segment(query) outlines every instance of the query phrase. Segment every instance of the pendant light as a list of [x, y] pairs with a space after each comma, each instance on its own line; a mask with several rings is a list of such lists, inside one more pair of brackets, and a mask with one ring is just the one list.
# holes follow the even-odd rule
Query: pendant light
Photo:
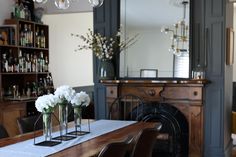
[[61, 10], [65, 9], [68, 9], [70, 5], [70, 1], [68, 0], [55, 0], [55, 6], [59, 9], [63, 9]]
[[47, 2], [47, 0], [34, 0], [32, 1], [39, 4], [43, 4]]
[[[68, 9], [70, 6], [70, 2], [74, 2], [79, 0], [53, 0], [56, 2], [54, 2], [56, 7], [59, 9], [63, 9], [61, 10]], [[104, 0], [88, 0], [91, 6], [95, 8], [99, 7], [103, 4]], [[35, 3], [42, 4], [46, 3], [48, 0], [33, 0]]]
[[103, 4], [104, 0], [89, 0], [90, 5], [95, 8], [99, 7]]
[[171, 38], [171, 46], [169, 50], [171, 52], [175, 55], [178, 56], [180, 56], [185, 53], [189, 53], [188, 42], [189, 42], [188, 35], [189, 28], [187, 24], [186, 23], [186, 6], [188, 3], [188, 1], [184, 0], [183, 0], [181, 4], [183, 5], [183, 19], [179, 22], [175, 24], [174, 23], [174, 28], [163, 28], [160, 32], [171, 33], [172, 37]]

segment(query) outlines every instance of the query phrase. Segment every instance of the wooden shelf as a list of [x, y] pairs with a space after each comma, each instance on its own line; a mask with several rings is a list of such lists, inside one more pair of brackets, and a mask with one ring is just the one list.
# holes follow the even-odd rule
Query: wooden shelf
[[49, 26], [41, 23], [38, 23], [33, 21], [29, 21], [24, 19], [6, 19], [5, 22], [5, 24], [16, 24], [18, 22], [26, 23], [33, 24], [37, 25], [42, 26], [48, 27]]
[[20, 49], [30, 49], [37, 50], [48, 51], [48, 48], [43, 48], [31, 47], [19, 46]]
[[15, 48], [18, 48], [20, 46], [14, 45], [0, 45], [0, 47]]
[[32, 47], [21, 46], [13, 45], [0, 45], [0, 47], [12, 48], [16, 48], [23, 49], [36, 50], [47, 51], [50, 49], [46, 48], [42, 48]]
[[41, 75], [39, 74], [43, 75], [42, 74], [46, 75], [44, 74], [49, 74], [49, 72], [3, 72], [5, 73], [0, 73], [0, 75]]

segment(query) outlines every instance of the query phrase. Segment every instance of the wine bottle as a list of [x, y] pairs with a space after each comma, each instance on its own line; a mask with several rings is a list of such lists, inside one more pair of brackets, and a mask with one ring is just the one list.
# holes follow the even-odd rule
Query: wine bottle
[[40, 38], [39, 31], [39, 27], [37, 27], [35, 34], [35, 45], [36, 47], [40, 47]]
[[41, 30], [40, 39], [40, 46], [41, 48], [45, 48], [46, 47], [46, 43], [45, 39], [44, 30]]

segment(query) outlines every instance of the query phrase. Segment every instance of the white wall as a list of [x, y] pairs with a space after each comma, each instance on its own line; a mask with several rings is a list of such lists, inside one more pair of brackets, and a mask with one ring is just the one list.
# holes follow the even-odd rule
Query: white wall
[[[235, 38], [234, 41], [234, 57], [233, 72], [233, 82], [235, 82], [236, 80], [236, 36], [233, 38]], [[233, 22], [234, 30], [236, 34], [236, 21], [235, 16], [236, 18], [236, 4], [234, 4], [234, 16], [233, 20], [234, 18]]]
[[11, 17], [12, 5], [14, 4], [14, 0], [0, 0], [0, 25], [1, 25], [3, 24], [5, 19], [9, 19]]
[[140, 69], [158, 69], [158, 77], [172, 77], [173, 75], [173, 53], [172, 53], [168, 51], [171, 45], [171, 41], [170, 36], [169, 34], [162, 33], [160, 27], [156, 27], [158, 28], [147, 29], [131, 28], [126, 32], [130, 32], [129, 33], [126, 37], [130, 37], [134, 36], [134, 32], [139, 32], [139, 35], [137, 39], [137, 42], [129, 48], [125, 55], [122, 51], [121, 55], [126, 59], [126, 64], [128, 65], [125, 67], [124, 62], [121, 62], [121, 66], [120, 69], [124, 72], [121, 72], [121, 76], [127, 75], [126, 69], [127, 71], [127, 66], [128, 66], [128, 73], [129, 77], [139, 77], [140, 73]]
[[92, 52], [88, 50], [84, 50], [79, 52], [74, 51], [81, 42], [78, 38], [71, 37], [71, 33], [85, 34], [89, 28], [93, 29], [93, 12], [88, 12], [86, 13], [60, 14], [50, 15], [44, 15], [43, 19], [44, 23], [49, 25], [49, 51], [50, 53], [49, 58], [50, 60], [49, 69], [52, 73], [52, 75], [55, 87], [65, 84], [72, 86], [72, 87], [79, 86], [93, 85], [93, 75]]

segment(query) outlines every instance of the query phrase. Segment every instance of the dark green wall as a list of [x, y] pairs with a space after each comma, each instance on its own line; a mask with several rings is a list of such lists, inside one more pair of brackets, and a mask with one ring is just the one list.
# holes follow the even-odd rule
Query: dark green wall
[[[205, 70], [206, 74], [206, 79], [211, 80], [210, 84], [206, 85], [204, 97], [204, 154], [205, 157], [230, 157], [230, 150], [232, 143], [230, 136], [231, 132], [231, 120], [232, 98], [232, 66], [226, 65], [225, 59], [226, 49], [226, 27], [230, 26], [229, 21], [233, 19], [229, 16], [233, 13], [232, 4], [228, 4], [226, 0], [192, 0], [191, 7], [191, 21], [192, 25], [191, 30], [192, 37], [190, 43], [191, 55], [191, 65], [192, 69], [200, 68]], [[94, 10], [94, 27], [95, 31], [110, 36], [115, 32], [116, 32], [119, 25], [119, 0], [105, 0], [103, 6]], [[106, 114], [107, 110], [105, 106], [106, 102], [105, 97], [106, 92], [104, 87], [99, 82], [97, 78], [97, 69], [99, 62], [95, 57], [94, 60], [94, 72], [95, 92], [96, 116], [98, 119], [102, 118], [106, 118]], [[119, 60], [113, 60], [114, 64], [118, 66]], [[116, 69], [117, 75], [119, 70], [117, 67]]]

